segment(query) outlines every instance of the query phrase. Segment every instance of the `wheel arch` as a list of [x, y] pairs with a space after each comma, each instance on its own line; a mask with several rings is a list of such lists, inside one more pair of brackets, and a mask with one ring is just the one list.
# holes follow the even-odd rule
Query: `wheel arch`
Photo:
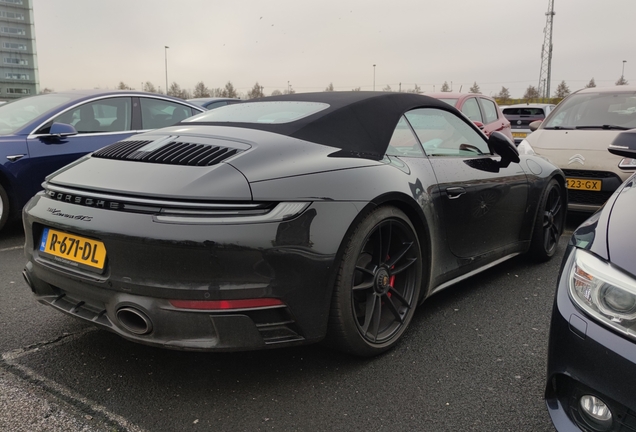
[[[534, 222], [540, 210], [540, 202], [545, 192], [545, 188], [552, 180], [556, 180], [559, 185], [562, 189], [565, 200], [564, 204], [566, 209], [568, 204], [568, 189], [567, 191], [565, 176], [562, 171], [558, 170], [559, 171], [555, 171], [545, 178], [544, 186], [539, 193], [538, 196], [539, 203], [536, 206], [533, 216], [531, 220], [533, 221], [530, 226], [529, 235], [529, 239], [532, 239], [535, 229]], [[528, 246], [528, 251], [531, 246], [529, 241]]]
[[4, 189], [8, 196], [10, 209], [10, 217], [17, 214], [17, 203], [14, 192], [12, 183], [10, 180], [9, 176], [0, 165], [0, 186]]
[[420, 298], [418, 304], [427, 296], [430, 288], [427, 284], [430, 280], [431, 262], [431, 235], [427, 219], [421, 208], [414, 199], [404, 193], [392, 192], [376, 197], [365, 206], [352, 221], [343, 238], [339, 247], [334, 261], [335, 265], [331, 273], [329, 283], [330, 290], [332, 295], [338, 271], [337, 263], [341, 262], [346, 247], [351, 238], [352, 233], [363, 219], [379, 207], [386, 206], [394, 206], [403, 212], [407, 216], [414, 227], [420, 243], [420, 248], [423, 260], [427, 265], [422, 270], [422, 285], [420, 291]]

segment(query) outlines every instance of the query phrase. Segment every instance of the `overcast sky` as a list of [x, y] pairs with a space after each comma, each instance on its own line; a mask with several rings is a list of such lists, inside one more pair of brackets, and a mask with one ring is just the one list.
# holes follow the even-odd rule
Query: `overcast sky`
[[[267, 96], [276, 89], [285, 90], [289, 82], [296, 92], [323, 91], [331, 82], [336, 90], [373, 90], [375, 65], [375, 88], [412, 89], [416, 83], [425, 92], [439, 90], [444, 81], [465, 93], [475, 81], [484, 94], [495, 94], [506, 86], [513, 97], [521, 97], [528, 85], [538, 86], [548, 0], [312, 0], [33, 0], [40, 85], [59, 91], [75, 88], [115, 88], [121, 80], [137, 90], [145, 80], [165, 89], [165, 46], [169, 46], [167, 52], [169, 81], [191, 90], [201, 80], [210, 88], [222, 87], [229, 81], [244, 94], [258, 81]], [[625, 79], [636, 85], [636, 43], [634, 39], [635, 0], [555, 0], [552, 73], [552, 93], [563, 79], [572, 91], [581, 88], [593, 77], [599, 87], [612, 85], [619, 78], [625, 60]]]

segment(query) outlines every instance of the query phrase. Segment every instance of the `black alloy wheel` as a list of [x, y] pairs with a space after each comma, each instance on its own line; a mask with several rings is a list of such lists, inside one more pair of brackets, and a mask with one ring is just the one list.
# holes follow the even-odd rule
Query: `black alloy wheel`
[[539, 261], [546, 261], [552, 257], [556, 251], [561, 234], [562, 235], [564, 228], [567, 204], [561, 186], [556, 180], [552, 179], [544, 191], [539, 209], [537, 214], [530, 251], [533, 258]]
[[394, 346], [406, 329], [412, 318], [418, 301], [422, 275], [422, 259], [420, 245], [413, 226], [405, 214], [393, 207], [382, 207], [372, 213], [361, 222], [351, 237], [342, 261], [335, 289], [330, 324], [330, 338], [332, 343], [342, 350], [361, 356], [373, 356], [385, 351]]

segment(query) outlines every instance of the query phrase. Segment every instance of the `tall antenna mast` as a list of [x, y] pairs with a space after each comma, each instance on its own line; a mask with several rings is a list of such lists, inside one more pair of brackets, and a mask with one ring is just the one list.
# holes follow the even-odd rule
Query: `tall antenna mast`
[[552, 53], [553, 47], [552, 42], [554, 10], [554, 0], [549, 0], [548, 12], [546, 12], [546, 25], [544, 29], [544, 41], [542, 46], [541, 63], [538, 90], [540, 97], [545, 98], [550, 98], [550, 92], [551, 70]]

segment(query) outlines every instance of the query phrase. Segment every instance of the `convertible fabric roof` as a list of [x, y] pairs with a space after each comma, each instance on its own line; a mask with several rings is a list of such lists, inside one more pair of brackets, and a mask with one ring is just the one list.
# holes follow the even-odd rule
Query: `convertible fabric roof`
[[251, 100], [248, 102], [273, 101], [288, 101], [319, 102], [329, 104], [329, 108], [292, 122], [279, 124], [265, 123], [213, 122], [187, 122], [188, 125], [199, 124], [259, 129], [341, 149], [338, 155], [345, 156], [381, 159], [385, 153], [394, 130], [402, 114], [414, 108], [433, 107], [459, 114], [457, 110], [446, 103], [423, 95], [404, 93], [368, 92], [351, 91], [349, 92], [336, 92], [302, 93], [269, 97]]

